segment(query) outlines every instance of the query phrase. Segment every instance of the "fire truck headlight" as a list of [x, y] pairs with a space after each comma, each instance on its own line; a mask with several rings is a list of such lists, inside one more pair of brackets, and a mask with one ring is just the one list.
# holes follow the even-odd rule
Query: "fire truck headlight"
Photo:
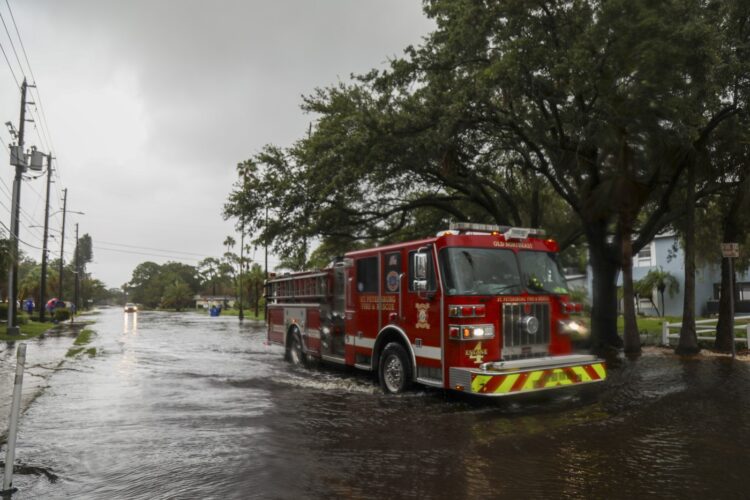
[[494, 327], [491, 325], [451, 325], [449, 328], [449, 337], [458, 340], [468, 340], [492, 338], [494, 335]]
[[588, 336], [588, 330], [585, 325], [575, 320], [558, 320], [558, 330], [560, 334], [579, 336], [583, 337]]

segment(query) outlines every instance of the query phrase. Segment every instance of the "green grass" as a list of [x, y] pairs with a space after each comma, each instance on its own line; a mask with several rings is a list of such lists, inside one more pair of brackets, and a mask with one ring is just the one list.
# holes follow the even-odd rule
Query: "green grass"
[[27, 323], [20, 325], [20, 335], [15, 335], [11, 336], [7, 334], [7, 330], [5, 325], [0, 326], [0, 341], [13, 341], [26, 340], [38, 337], [56, 325], [50, 322], [43, 323], [32, 321], [28, 321]]
[[[661, 334], [664, 321], [667, 321], [671, 323], [681, 322], [681, 317], [669, 316], [663, 317], [648, 317], [638, 316], [637, 319], [638, 330], [640, 333], [653, 334]], [[623, 316], [618, 316], [618, 332], [622, 333], [624, 330], [624, 320]]]
[[[243, 309], [244, 318], [249, 320], [253, 320], [264, 321], [265, 317], [263, 308], [259, 308], [259, 315], [256, 317], [254, 313], [254, 307], [250, 308]], [[239, 316], [239, 309], [222, 309], [220, 316]], [[198, 312], [205, 314], [209, 314], [209, 309], [198, 309]]]
[[82, 347], [78, 347], [80, 348], [71, 348], [67, 351], [66, 356], [66, 357], [71, 358], [76, 356], [82, 352], [83, 352], [84, 348]]
[[92, 337], [95, 333], [92, 329], [84, 328], [78, 335], [75, 341], [74, 340], [74, 345], [80, 346], [85, 345], [91, 342]]
[[72, 347], [66, 352], [66, 357], [71, 358], [75, 357], [82, 353], [89, 355], [90, 357], [94, 357], [97, 353], [97, 349], [92, 347], [87, 349], [84, 346], [90, 343], [95, 333], [92, 329], [84, 328], [78, 335], [74, 342], [74, 346], [80, 346], [78, 347]]

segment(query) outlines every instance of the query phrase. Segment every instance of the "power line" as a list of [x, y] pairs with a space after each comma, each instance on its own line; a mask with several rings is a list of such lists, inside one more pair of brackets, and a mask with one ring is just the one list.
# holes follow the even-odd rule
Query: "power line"
[[24, 69], [17, 52], [10, 33], [6, 24], [4, 18], [0, 12], [0, 19], [10, 42], [13, 52], [22, 74], [26, 77]]
[[[36, 85], [36, 79], [22, 38], [10, 4], [9, 0], [5, 0], [6, 5], [16, 34], [16, 37], [22, 50], [28, 71], [32, 81], [32, 86], [30, 86], [30, 92], [35, 104], [34, 109], [30, 112], [35, 116], [34, 123], [34, 129], [41, 144], [46, 151], [52, 153], [55, 149], [42, 100], [40, 91]], [[9, 30], [1, 13], [0, 18], [4, 27], [17, 61], [22, 73], [26, 77], [23, 65], [18, 55]]]
[[151, 250], [159, 252], [163, 252], [173, 254], [182, 254], [203, 257], [206, 255], [197, 253], [180, 251], [163, 249], [148, 247], [138, 246], [126, 244], [117, 243], [98, 240], [101, 243], [108, 245], [118, 246], [122, 247], [138, 249], [147, 250]]
[[13, 13], [8, 0], [5, 1], [7, 6], [19, 41], [29, 70], [33, 80], [35, 80], [28, 57], [17, 26]]
[[184, 257], [177, 257], [170, 255], [156, 254], [126, 250], [112, 248], [108, 248], [94, 245], [92, 249], [94, 251], [108, 251], [128, 254], [149, 256], [150, 257], [154, 257], [165, 258], [175, 260], [186, 260], [191, 261], [198, 262], [203, 259]]
[[6, 230], [8, 234], [9, 238], [16, 239], [20, 243], [28, 247], [33, 248], [39, 250], [43, 250], [43, 248], [32, 245], [19, 238], [17, 238], [13, 235], [8, 227], [1, 220], [0, 222], [0, 226]]
[[20, 84], [18, 80], [5, 50], [2, 44], [0, 42], [0, 52], [1, 50], [5, 59], [9, 69], [16, 84], [16, 86], [20, 88]]

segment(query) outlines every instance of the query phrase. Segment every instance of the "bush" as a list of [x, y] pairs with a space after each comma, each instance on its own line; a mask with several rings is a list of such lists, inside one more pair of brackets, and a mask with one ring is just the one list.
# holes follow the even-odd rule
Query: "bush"
[[20, 325], [24, 325], [28, 323], [30, 318], [28, 314], [24, 312], [20, 311], [18, 311], [17, 316], [17, 324]]
[[54, 314], [54, 319], [57, 321], [66, 321], [70, 319], [70, 311], [66, 308], [56, 308]]
[[8, 310], [8, 303], [0, 303], [0, 318], [7, 318]]

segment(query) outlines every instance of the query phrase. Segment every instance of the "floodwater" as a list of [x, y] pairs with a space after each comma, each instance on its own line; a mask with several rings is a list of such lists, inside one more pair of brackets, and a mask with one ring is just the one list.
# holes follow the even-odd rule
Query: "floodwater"
[[296, 369], [283, 362], [281, 348], [265, 345], [262, 327], [249, 323], [239, 326], [237, 318], [143, 312], [124, 316], [120, 310], [106, 310], [95, 317], [97, 355], [69, 361], [48, 380], [49, 387], [21, 419], [17, 460], [39, 469], [15, 476], [16, 499], [41, 498], [111, 499], [208, 498], [640, 498], [745, 498], [750, 462], [750, 364], [717, 357], [685, 360], [654, 350], [634, 362], [624, 360], [611, 367], [609, 380], [598, 393], [582, 398], [571, 395], [548, 400], [509, 402], [467, 400], [428, 388], [398, 397], [382, 395], [373, 379], [365, 374], [334, 369]]

